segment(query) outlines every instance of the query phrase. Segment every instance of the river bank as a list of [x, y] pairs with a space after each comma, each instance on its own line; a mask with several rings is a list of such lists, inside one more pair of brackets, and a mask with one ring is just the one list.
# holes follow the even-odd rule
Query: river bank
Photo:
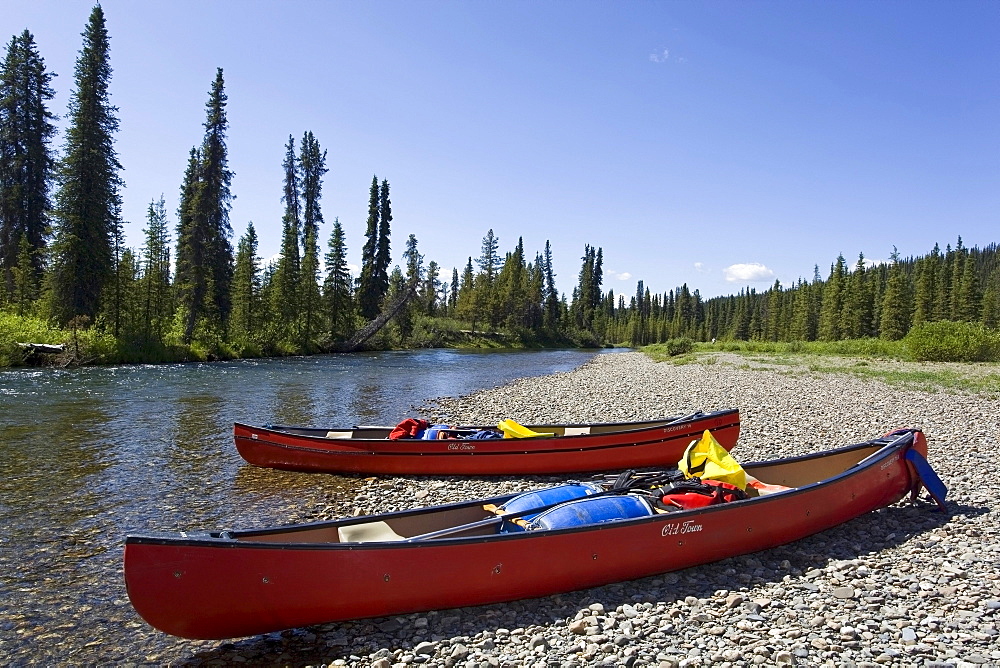
[[[950, 516], [904, 502], [796, 543], [688, 570], [541, 599], [298, 629], [220, 644], [180, 642], [170, 651], [146, 658], [156, 662], [318, 665], [573, 666], [591, 665], [658, 666], [845, 665], [870, 666], [964, 666], [1000, 664], [997, 617], [1000, 611], [1000, 519], [995, 499], [1000, 402], [980, 396], [895, 388], [875, 380], [797, 369], [752, 368], [743, 361], [723, 356], [711, 364], [673, 365], [653, 362], [637, 352], [598, 356], [574, 372], [525, 379], [465, 397], [445, 398], [423, 407], [427, 417], [458, 422], [492, 421], [510, 417], [524, 422], [622, 420], [734, 406], [741, 408], [744, 427], [735, 453], [744, 461], [809, 452], [869, 438], [900, 426], [917, 426], [928, 435], [931, 462], [949, 487]], [[429, 479], [400, 477], [360, 480], [352, 495], [332, 496], [303, 511], [300, 521], [432, 504], [534, 487], [557, 479]]]

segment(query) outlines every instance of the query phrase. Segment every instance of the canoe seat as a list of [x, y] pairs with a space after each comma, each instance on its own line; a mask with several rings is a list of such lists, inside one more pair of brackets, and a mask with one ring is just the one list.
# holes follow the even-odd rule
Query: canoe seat
[[566, 427], [564, 430], [564, 436], [587, 435], [591, 433], [591, 426], [583, 426], [581, 427]]
[[384, 521], [377, 521], [373, 522], [338, 527], [338, 534], [341, 543], [350, 542], [378, 542], [401, 541], [406, 539], [399, 535]]
[[325, 436], [326, 438], [333, 439], [351, 439], [353, 436], [353, 431], [347, 430], [349, 431], [328, 431]]

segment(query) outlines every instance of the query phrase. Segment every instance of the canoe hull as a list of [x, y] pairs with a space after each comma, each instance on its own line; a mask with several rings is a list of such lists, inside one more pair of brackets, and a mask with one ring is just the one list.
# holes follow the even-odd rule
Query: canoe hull
[[125, 544], [125, 574], [128, 593], [138, 613], [156, 629], [187, 638], [221, 639], [329, 622], [537, 597], [648, 576], [774, 547], [827, 529], [899, 500], [918, 484], [903, 455], [924, 436], [916, 431], [914, 437], [882, 450], [870, 462], [824, 481], [779, 494], [738, 503], [577, 528], [405, 543], [283, 543], [235, 541], [206, 536], [131, 536]]
[[727, 450], [735, 446], [740, 430], [739, 411], [734, 409], [703, 414], [671, 424], [666, 420], [655, 426], [635, 428], [635, 423], [622, 423], [619, 431], [549, 438], [476, 440], [438, 440], [334, 439], [236, 423], [234, 427], [234, 441], [242, 458], [255, 466], [305, 472], [350, 473], [393, 475], [513, 475], [571, 473], [669, 466], [675, 465], [690, 442], [708, 429]]

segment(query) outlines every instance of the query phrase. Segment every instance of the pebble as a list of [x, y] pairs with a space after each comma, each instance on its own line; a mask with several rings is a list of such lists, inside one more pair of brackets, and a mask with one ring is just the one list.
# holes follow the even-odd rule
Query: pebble
[[[797, 542], [687, 570], [531, 600], [325, 625], [224, 642], [192, 641], [168, 637], [145, 626], [127, 604], [86, 614], [102, 616], [100, 624], [75, 637], [70, 608], [67, 628], [19, 615], [0, 599], [0, 642], [17, 637], [17, 649], [1, 650], [5, 664], [136, 664], [230, 665], [235, 663], [324, 666], [570, 667], [607, 665], [676, 668], [683, 666], [952, 666], [1000, 665], [1000, 504], [996, 503], [1000, 428], [1000, 400], [994, 397], [889, 386], [880, 381], [725, 354], [684, 365], [654, 362], [638, 352], [603, 353], [575, 371], [519, 381], [464, 397], [446, 398], [414, 409], [435, 422], [487, 423], [510, 417], [523, 423], [626, 421], [736, 407], [741, 410], [742, 430], [734, 455], [744, 462], [808, 453], [869, 439], [901, 426], [922, 427], [929, 441], [929, 460], [949, 488], [950, 515], [933, 511], [932, 504], [906, 500]], [[562, 481], [561, 477], [527, 476], [518, 478], [358, 477], [352, 490], [301, 508], [292, 521], [308, 521], [422, 505], [431, 505], [530, 489]], [[933, 365], [878, 362], [914, 374]], [[121, 629], [112, 643], [91, 643], [110, 629]]]

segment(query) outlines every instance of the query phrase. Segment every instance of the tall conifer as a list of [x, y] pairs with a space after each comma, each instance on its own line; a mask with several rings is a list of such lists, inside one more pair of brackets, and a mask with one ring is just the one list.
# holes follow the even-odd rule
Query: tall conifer
[[142, 335], [145, 341], [162, 343], [172, 314], [172, 303], [170, 297], [170, 280], [171, 262], [170, 243], [164, 197], [150, 203], [147, 212], [147, 227], [145, 231], [145, 243], [141, 259], [142, 275], [140, 288], [143, 320]]
[[119, 192], [122, 183], [119, 173], [121, 169], [113, 144], [113, 135], [118, 129], [117, 109], [111, 105], [108, 91], [111, 77], [110, 46], [103, 10], [98, 4], [93, 9], [83, 36], [83, 46], [74, 68], [76, 87], [69, 105], [69, 123], [59, 173], [59, 190], [56, 197], [56, 236], [53, 249], [53, 263], [50, 275], [50, 307], [52, 314], [63, 324], [78, 315], [96, 317], [105, 285], [114, 275], [114, 243], [120, 227], [121, 198]]
[[55, 132], [54, 117], [46, 105], [55, 96], [49, 82], [55, 75], [45, 71], [44, 62], [38, 52], [31, 33], [25, 29], [22, 34], [11, 39], [0, 72], [0, 280], [4, 281], [7, 291], [13, 287], [11, 270], [17, 266], [22, 238], [28, 243], [28, 259], [32, 274], [30, 282], [37, 285], [42, 277], [43, 255], [46, 245], [51, 205], [49, 189], [54, 175], [55, 161], [49, 144]]
[[300, 264], [299, 236], [301, 227], [300, 208], [299, 168], [295, 152], [295, 139], [289, 135], [283, 167], [283, 188], [282, 201], [286, 205], [282, 221], [282, 239], [280, 256], [277, 261], [273, 277], [271, 297], [271, 309], [276, 317], [277, 337], [289, 341], [295, 334], [299, 318]]
[[303, 345], [308, 346], [326, 318], [318, 283], [320, 267], [319, 256], [319, 229], [323, 221], [321, 205], [323, 177], [328, 171], [326, 167], [326, 151], [322, 150], [312, 131], [306, 131], [302, 138], [298, 162], [301, 180], [302, 200], [302, 246], [303, 250], [299, 286], [299, 302], [304, 320]]
[[378, 284], [378, 262], [377, 257], [379, 246], [379, 187], [377, 176], [373, 175], [369, 196], [369, 205], [365, 236], [366, 240], [362, 249], [362, 264], [358, 284], [358, 299], [361, 316], [368, 320], [372, 320], [378, 315], [384, 293], [379, 291]]
[[559, 322], [559, 297], [558, 292], [555, 286], [555, 273], [553, 269], [553, 259], [549, 240], [546, 240], [545, 248], [543, 256], [544, 268], [544, 286], [543, 290], [544, 300], [543, 319], [545, 327], [551, 329], [555, 329]]
[[880, 327], [880, 337], [889, 340], [897, 340], [903, 338], [909, 330], [912, 312], [911, 303], [912, 298], [908, 290], [906, 277], [903, 271], [903, 265], [895, 246], [891, 257], [892, 261], [887, 282], [882, 304]]
[[324, 298], [331, 335], [334, 340], [346, 337], [349, 333], [352, 320], [352, 311], [351, 279], [347, 262], [347, 248], [343, 230], [338, 218], [335, 218], [331, 235], [328, 244], [328, 252], [324, 258], [327, 274], [324, 283]]
[[248, 223], [246, 231], [238, 242], [235, 259], [232, 286], [232, 311], [230, 321], [230, 336], [234, 341], [246, 344], [254, 343], [259, 340], [263, 322], [263, 314], [260, 303], [261, 277], [258, 254], [258, 238], [252, 221]]
[[378, 204], [378, 238], [375, 259], [374, 284], [380, 301], [387, 293], [389, 286], [389, 269], [391, 262], [390, 242], [392, 215], [389, 191], [389, 185], [386, 179], [383, 179], [378, 194], [379, 199]]
[[204, 325], [206, 334], [224, 335], [231, 307], [231, 286], [233, 271], [233, 251], [230, 239], [232, 232], [229, 220], [232, 196], [230, 187], [233, 175], [228, 166], [228, 150], [225, 142], [228, 123], [225, 107], [227, 102], [222, 68], [217, 68], [206, 105], [205, 136], [200, 150], [192, 151], [182, 190], [182, 208], [178, 230], [177, 269], [176, 280], [180, 287], [179, 295], [185, 314], [182, 337], [187, 344], [193, 340], [197, 325]]

